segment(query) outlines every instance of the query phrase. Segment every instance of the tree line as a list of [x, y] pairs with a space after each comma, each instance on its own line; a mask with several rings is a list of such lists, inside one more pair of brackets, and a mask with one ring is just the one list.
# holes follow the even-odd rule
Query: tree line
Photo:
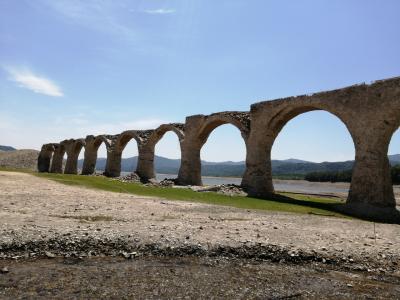
[[[305, 180], [312, 182], [351, 182], [352, 172], [351, 168], [350, 170], [340, 171], [333, 171], [315, 172], [311, 172], [306, 174], [305, 176]], [[400, 165], [396, 165], [396, 166], [391, 167], [391, 173], [392, 183], [395, 184], [400, 184]]]

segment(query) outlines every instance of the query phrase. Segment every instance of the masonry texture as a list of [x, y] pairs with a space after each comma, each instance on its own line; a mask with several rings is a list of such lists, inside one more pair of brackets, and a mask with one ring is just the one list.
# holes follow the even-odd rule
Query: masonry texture
[[200, 151], [213, 130], [222, 124], [231, 124], [239, 129], [246, 146], [246, 168], [241, 185], [248, 190], [250, 196], [262, 198], [274, 197], [271, 168], [271, 150], [276, 138], [286, 123], [300, 114], [315, 110], [324, 110], [336, 116], [345, 124], [353, 139], [356, 154], [350, 191], [347, 201], [347, 209], [359, 215], [374, 215], [397, 214], [390, 173], [390, 167], [387, 155], [391, 137], [400, 125], [400, 77], [373, 82], [369, 85], [363, 84], [330, 91], [257, 103], [252, 105], [249, 112], [228, 111], [205, 115], [188, 116], [184, 124], [178, 123], [164, 124], [155, 129], [147, 130], [128, 130], [116, 135], [88, 136], [84, 139], [72, 139], [50, 144], [43, 145], [38, 160], [38, 171], [62, 173], [62, 158], [66, 152], [67, 158], [64, 173], [78, 174], [77, 166], [79, 154], [83, 147], [85, 152], [82, 174], [87, 175], [94, 173], [98, 149], [103, 142], [107, 149], [107, 160], [104, 175], [111, 177], [120, 176], [122, 153], [129, 140], [136, 139], [139, 154], [136, 172], [144, 182], [155, 178], [154, 163], [154, 147], [167, 131], [172, 131], [178, 136], [181, 149], [181, 165], [177, 180], [180, 185], [202, 185]]

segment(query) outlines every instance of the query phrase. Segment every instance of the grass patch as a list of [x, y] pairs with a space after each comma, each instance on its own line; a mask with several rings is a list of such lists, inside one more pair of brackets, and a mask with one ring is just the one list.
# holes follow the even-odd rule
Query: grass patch
[[331, 198], [315, 197], [294, 194], [289, 197], [287, 193], [279, 195], [273, 199], [262, 199], [240, 196], [230, 196], [219, 194], [214, 192], [202, 193], [195, 192], [189, 189], [182, 189], [163, 187], [164, 188], [147, 186], [137, 183], [125, 183], [103, 177], [62, 174], [40, 173], [31, 173], [36, 176], [53, 180], [57, 182], [69, 185], [78, 186], [114, 192], [156, 197], [174, 200], [205, 203], [208, 204], [228, 206], [245, 209], [252, 209], [289, 212], [296, 213], [326, 215], [338, 217], [343, 217], [345, 216], [337, 211], [337, 206], [343, 205], [343, 202]]
[[204, 203], [209, 204], [235, 207], [245, 209], [252, 209], [307, 214], [350, 218], [350, 217], [338, 212], [338, 207], [344, 205], [343, 201], [329, 197], [320, 197], [307, 195], [286, 193], [281, 193], [270, 199], [263, 199], [241, 196], [230, 196], [211, 192], [203, 193], [195, 192], [189, 189], [180, 188], [158, 187], [145, 186], [138, 183], [125, 183], [104, 177], [96, 176], [71, 175], [67, 174], [39, 173], [27, 170], [0, 168], [0, 171], [11, 171], [28, 173], [38, 177], [53, 180], [57, 182], [69, 185], [114, 192], [131, 194], [154, 197], [183, 201]]

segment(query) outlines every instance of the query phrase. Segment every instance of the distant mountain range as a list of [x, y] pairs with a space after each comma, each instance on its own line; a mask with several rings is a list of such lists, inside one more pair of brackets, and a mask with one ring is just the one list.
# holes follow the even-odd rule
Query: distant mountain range
[[[272, 171], [274, 175], [304, 175], [311, 172], [317, 172], [340, 171], [348, 170], [353, 167], [354, 161], [332, 162], [327, 162], [317, 163], [295, 159], [288, 159], [286, 160], [272, 160]], [[221, 162], [214, 162], [202, 161], [202, 176], [242, 176], [245, 168], [245, 164], [244, 161], [236, 162], [229, 161]], [[177, 174], [180, 166], [180, 159], [169, 159], [164, 157], [156, 156], [155, 159], [155, 168], [157, 173], [172, 174]], [[137, 161], [137, 156], [134, 157], [122, 159], [122, 171], [127, 172], [131, 172], [136, 169]], [[400, 154], [389, 155], [389, 160], [392, 165], [400, 164]], [[96, 170], [104, 170], [106, 162], [106, 158], [98, 158], [96, 166]], [[84, 160], [79, 160], [78, 165], [81, 169]]]
[[[275, 176], [284, 176], [289, 175], [302, 178], [306, 174], [312, 172], [334, 172], [348, 170], [353, 167], [354, 161], [332, 162], [327, 162], [317, 163], [295, 159], [288, 159], [286, 160], [272, 160], [272, 171]], [[13, 147], [0, 145], [0, 166], [7, 167], [23, 168], [36, 169], [38, 151], [34, 150], [17, 150]], [[219, 162], [214, 162], [202, 161], [202, 176], [228, 176], [239, 177], [243, 174], [245, 167], [244, 161], [235, 162], [231, 161]], [[156, 156], [155, 161], [156, 173], [173, 174], [177, 174], [180, 166], [180, 159], [172, 159]], [[136, 157], [122, 159], [122, 171], [127, 172], [131, 172], [136, 169], [137, 161]], [[389, 155], [389, 160], [392, 165], [400, 164], [400, 153], [393, 155]], [[99, 158], [97, 161], [96, 169], [100, 171], [105, 169], [106, 158]], [[82, 168], [83, 160], [79, 160], [78, 163], [79, 168]]]
[[0, 151], [12, 151], [16, 150], [16, 149], [10, 146], [8, 146], [0, 145]]

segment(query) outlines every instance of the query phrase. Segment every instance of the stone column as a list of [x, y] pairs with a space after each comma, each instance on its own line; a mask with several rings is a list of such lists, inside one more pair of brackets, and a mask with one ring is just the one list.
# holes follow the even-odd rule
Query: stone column
[[138, 150], [138, 162], [136, 172], [139, 176], [141, 180], [145, 182], [155, 178], [156, 177], [154, 169], [154, 149], [155, 149], [154, 145], [147, 143], [143, 145], [139, 145]]
[[50, 172], [53, 173], [63, 173], [63, 169], [62, 171], [63, 165], [63, 159], [65, 152], [64, 146], [58, 144], [55, 146], [55, 150], [54, 152], [52, 161], [51, 165], [51, 169]]
[[178, 175], [177, 183], [181, 185], [193, 185], [200, 186], [202, 185], [201, 170], [201, 157], [200, 159], [201, 144], [199, 143], [187, 141], [184, 140], [181, 144], [181, 164]]
[[78, 159], [79, 153], [70, 152], [69, 154], [67, 151], [67, 159], [64, 172], [66, 174], [78, 174]]
[[97, 158], [97, 151], [92, 152], [85, 149], [84, 158], [82, 169], [82, 175], [90, 175], [95, 173], [95, 169]]
[[261, 198], [270, 198], [274, 193], [274, 188], [272, 178], [271, 151], [274, 140], [263, 135], [257, 135], [256, 130], [253, 134], [252, 132], [246, 144], [247, 151], [246, 158], [246, 168], [243, 176], [241, 186], [247, 190], [249, 196]]
[[395, 208], [395, 199], [392, 186], [390, 166], [387, 154], [388, 150], [389, 140], [383, 140], [381, 134], [376, 136], [364, 135], [357, 137], [355, 165], [354, 164], [351, 184], [347, 204], [350, 206], [364, 206], [367, 210], [369, 206], [383, 208]]
[[87, 136], [85, 140], [85, 146], [84, 159], [82, 169], [82, 175], [90, 175], [94, 173], [97, 159], [97, 154], [100, 144], [96, 145], [96, 140], [94, 136]]
[[121, 173], [121, 167], [122, 151], [112, 148], [108, 149], [107, 150], [107, 157], [105, 170], [104, 175], [108, 177], [119, 177]]
[[49, 172], [51, 159], [53, 154], [54, 147], [50, 144], [46, 144], [42, 146], [42, 147], [38, 157], [38, 162], [37, 164], [38, 172]]
[[78, 160], [79, 154], [85, 142], [81, 139], [76, 140], [72, 139], [65, 142], [65, 147], [67, 155], [67, 159], [64, 172], [66, 174], [78, 174]]
[[182, 185], [202, 185], [201, 172], [201, 162], [200, 153], [202, 145], [202, 142], [199, 138], [199, 128], [203, 125], [204, 121], [204, 115], [196, 115], [194, 116], [190, 116], [186, 118], [185, 127], [185, 138], [181, 142], [181, 163], [180, 168], [178, 173], [177, 184]]

